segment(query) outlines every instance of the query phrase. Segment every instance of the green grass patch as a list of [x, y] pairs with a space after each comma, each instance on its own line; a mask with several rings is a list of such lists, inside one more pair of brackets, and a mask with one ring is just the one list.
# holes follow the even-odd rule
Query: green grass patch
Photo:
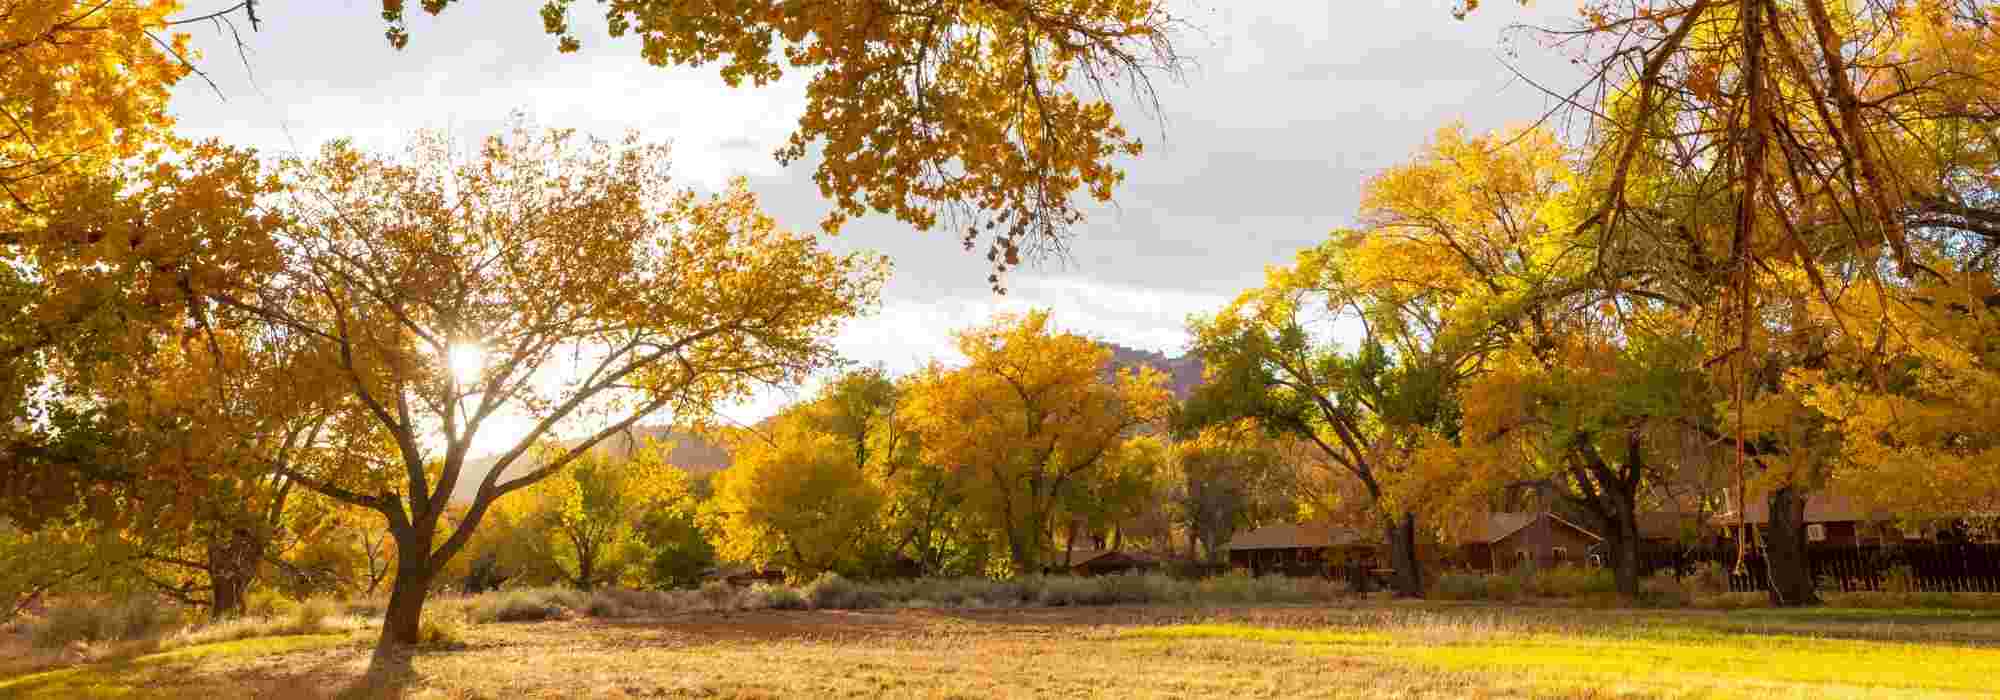
[[1411, 622], [1375, 629], [1352, 627], [1288, 629], [1232, 624], [1179, 625], [1128, 630], [1119, 637], [1146, 639], [1228, 639], [1277, 644], [1309, 645], [1336, 656], [1389, 661], [1456, 672], [1498, 672], [1515, 677], [1527, 676], [1557, 687], [1575, 687], [1585, 681], [1642, 686], [1671, 693], [1737, 691], [1729, 694], [1754, 694], [1753, 687], [1807, 688], [1839, 695], [1865, 695], [1876, 689], [1928, 692], [1987, 692], [1995, 688], [1995, 670], [2000, 668], [2000, 648], [1851, 640], [1789, 635], [1738, 634], [1680, 626], [1610, 626], [1601, 633], [1540, 631], [1520, 626]]
[[185, 667], [191, 662], [220, 657], [258, 656], [334, 646], [352, 638], [346, 634], [255, 638], [207, 644], [130, 658], [110, 660], [71, 668], [37, 673], [0, 681], [0, 698], [34, 699], [156, 697], [163, 693], [150, 680]]
[[1314, 629], [1282, 629], [1233, 624], [1189, 624], [1158, 627], [1147, 627], [1128, 631], [1120, 636], [1130, 638], [1165, 639], [1174, 640], [1212, 638], [1281, 643], [1310, 644], [1355, 644], [1388, 643], [1394, 640], [1389, 635], [1382, 632], [1332, 628]]

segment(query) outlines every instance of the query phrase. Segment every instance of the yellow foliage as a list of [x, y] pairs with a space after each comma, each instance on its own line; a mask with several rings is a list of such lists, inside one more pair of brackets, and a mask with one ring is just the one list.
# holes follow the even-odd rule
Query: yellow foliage
[[913, 384], [907, 411], [911, 427], [921, 436], [924, 459], [967, 475], [980, 486], [972, 489], [977, 507], [1005, 530], [1016, 571], [1028, 572], [1040, 565], [1048, 542], [1052, 517], [1065, 495], [1107, 475], [1111, 458], [1129, 432], [1163, 418], [1169, 396], [1161, 374], [1147, 367], [1114, 372], [1109, 349], [1081, 336], [1052, 329], [1047, 311], [1035, 311], [1023, 316], [1001, 315], [988, 324], [957, 333], [957, 347], [970, 362], [956, 369], [933, 365]]
[[0, 207], [0, 232], [11, 234], [36, 227], [75, 176], [95, 173], [127, 159], [157, 155], [157, 150], [172, 143], [166, 105], [171, 86], [190, 71], [168, 52], [187, 55], [187, 36], [180, 34], [164, 35], [167, 16], [181, 7], [176, 0], [101, 2], [82, 0], [22, 0], [9, 3], [0, 20], [0, 112], [8, 116], [0, 137], [0, 191], [4, 191], [7, 206]]
[[[788, 73], [806, 75], [806, 105], [797, 131], [777, 156], [786, 163], [812, 156], [819, 161], [813, 178], [836, 205], [823, 224], [829, 232], [870, 211], [886, 212], [923, 230], [944, 224], [962, 233], [967, 248], [991, 234], [987, 258], [1002, 270], [1058, 244], [1083, 214], [1071, 198], [1079, 192], [1106, 201], [1124, 174], [1112, 160], [1139, 154], [1142, 144], [1119, 124], [1103, 88], [1124, 82], [1150, 98], [1150, 76], [1181, 68], [1169, 39], [1177, 19], [1157, 0], [1067, 0], [1051, 4], [982, 1], [944, 4], [907, 0], [664, 2], [657, 0], [612, 0], [603, 8], [611, 36], [637, 35], [644, 60], [661, 67], [721, 63], [721, 75], [730, 85], [773, 83]], [[543, 25], [565, 52], [581, 46], [569, 23], [570, 0], [553, 0], [542, 9]], [[383, 3], [392, 45], [407, 42], [403, 0]], [[452, 0], [423, 3], [432, 14], [443, 10]]]

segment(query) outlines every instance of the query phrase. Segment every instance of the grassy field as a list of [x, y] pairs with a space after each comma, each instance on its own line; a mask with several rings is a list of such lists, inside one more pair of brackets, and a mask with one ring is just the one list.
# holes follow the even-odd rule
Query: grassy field
[[[1336, 606], [1207, 608], [1138, 606], [988, 610], [772, 611], [692, 614], [662, 619], [619, 621], [584, 619], [470, 626], [460, 649], [425, 651], [414, 658], [415, 681], [388, 694], [424, 698], [607, 697], [1641, 697], [1863, 698], [2000, 696], [2000, 614], [1983, 612], [1860, 610], [1654, 611], [1367, 602]], [[372, 631], [253, 639], [203, 645], [0, 680], [0, 697], [43, 698], [133, 697], [227, 698], [380, 695], [382, 688], [359, 688]]]

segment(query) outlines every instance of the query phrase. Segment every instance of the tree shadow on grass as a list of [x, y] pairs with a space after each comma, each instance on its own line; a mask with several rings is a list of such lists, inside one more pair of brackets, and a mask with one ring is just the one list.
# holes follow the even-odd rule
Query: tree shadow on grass
[[367, 671], [353, 682], [342, 688], [333, 697], [339, 700], [370, 700], [401, 697], [421, 680], [414, 668], [414, 658], [421, 650], [407, 647], [379, 647], [372, 655]]

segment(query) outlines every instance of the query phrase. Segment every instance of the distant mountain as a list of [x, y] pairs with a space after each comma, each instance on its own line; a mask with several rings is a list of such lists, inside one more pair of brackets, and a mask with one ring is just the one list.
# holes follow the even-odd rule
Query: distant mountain
[[1163, 353], [1126, 347], [1115, 343], [1099, 342], [1113, 351], [1112, 363], [1116, 367], [1148, 366], [1168, 375], [1168, 386], [1177, 400], [1185, 400], [1190, 397], [1197, 386], [1201, 383], [1204, 365], [1198, 357], [1187, 355], [1170, 358]]
[[[594, 451], [616, 458], [629, 458], [645, 438], [674, 443], [668, 458], [669, 463], [693, 474], [713, 473], [729, 467], [732, 458], [727, 448], [701, 436], [673, 430], [670, 426], [640, 426], [608, 439], [595, 447]], [[1168, 375], [1168, 385], [1176, 399], [1186, 400], [1202, 380], [1203, 365], [1199, 358], [1189, 355], [1171, 358], [1162, 353], [1126, 347], [1115, 343], [1101, 342], [1113, 352], [1112, 364], [1117, 368], [1148, 366]], [[469, 461], [462, 470], [453, 494], [453, 502], [469, 502], [478, 485], [497, 460], [497, 455]], [[527, 472], [534, 464], [524, 459], [511, 466], [504, 480]]]
[[[594, 453], [620, 459], [631, 457], [647, 438], [674, 445], [668, 455], [668, 463], [696, 475], [720, 471], [731, 464], [731, 456], [727, 448], [708, 439], [694, 434], [676, 431], [668, 426], [638, 426], [607, 439], [592, 448]], [[479, 484], [497, 461], [498, 454], [467, 461], [460, 474], [452, 496], [454, 502], [469, 503]], [[512, 465], [502, 479], [517, 477], [533, 468], [533, 462], [525, 457]]]

